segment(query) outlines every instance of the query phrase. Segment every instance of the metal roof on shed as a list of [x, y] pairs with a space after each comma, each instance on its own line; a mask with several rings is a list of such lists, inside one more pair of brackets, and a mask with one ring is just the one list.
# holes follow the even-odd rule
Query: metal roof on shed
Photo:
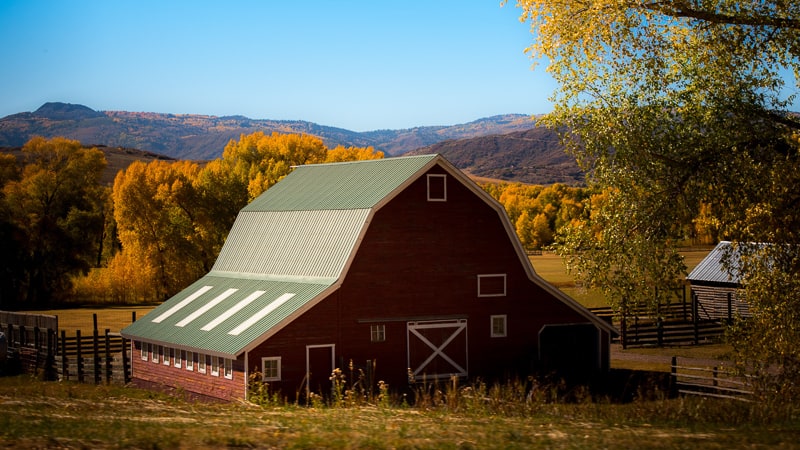
[[[687, 280], [692, 282], [720, 283], [725, 284], [738, 284], [739, 278], [737, 272], [738, 254], [729, 241], [721, 241], [687, 276]], [[733, 274], [729, 272], [729, 268], [725, 263], [729, 260], [734, 265], [730, 267], [734, 272]]]

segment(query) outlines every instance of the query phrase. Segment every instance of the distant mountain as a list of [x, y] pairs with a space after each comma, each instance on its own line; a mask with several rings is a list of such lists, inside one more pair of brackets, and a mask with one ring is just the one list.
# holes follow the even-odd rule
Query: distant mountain
[[529, 130], [457, 140], [449, 140], [414, 150], [407, 154], [420, 154], [439, 153], [460, 169], [473, 176], [543, 185], [558, 183], [577, 185], [584, 183], [584, 177], [574, 158], [566, 154], [555, 131], [542, 127], [536, 127]]
[[252, 119], [241, 116], [227, 116], [223, 117], [188, 114], [184, 115], [117, 111], [96, 111], [86, 106], [55, 102], [45, 104], [34, 112], [26, 112], [10, 115], [0, 119], [0, 146], [19, 147], [36, 135], [47, 137], [62, 136], [79, 141], [86, 145], [105, 145], [111, 147], [134, 148], [156, 153], [178, 159], [205, 160], [220, 157], [225, 145], [232, 139], [238, 139], [240, 135], [258, 131], [271, 132], [303, 133], [319, 136], [330, 148], [337, 145], [367, 147], [371, 146], [393, 156], [449, 139], [459, 139], [492, 134], [500, 134], [530, 129], [535, 126], [530, 116], [518, 114], [504, 115], [481, 119], [469, 123], [450, 126], [429, 126], [398, 130], [382, 130], [359, 132], [302, 121], [287, 121]]

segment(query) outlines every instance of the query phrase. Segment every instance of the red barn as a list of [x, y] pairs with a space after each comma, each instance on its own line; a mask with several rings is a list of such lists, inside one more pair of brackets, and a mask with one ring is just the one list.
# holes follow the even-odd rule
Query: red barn
[[246, 398], [248, 377], [257, 371], [274, 388], [291, 397], [296, 392], [325, 392], [333, 368], [374, 362], [374, 380], [383, 380], [394, 388], [407, 386], [410, 371], [417, 380], [480, 376], [486, 379], [528, 374], [540, 369], [592, 373], [608, 370], [610, 337], [615, 329], [536, 275], [502, 206], [438, 154], [380, 160], [300, 166], [241, 211], [215, 264], [209, 273], [121, 332], [133, 342], [132, 377], [137, 385], [165, 387], [221, 399]]

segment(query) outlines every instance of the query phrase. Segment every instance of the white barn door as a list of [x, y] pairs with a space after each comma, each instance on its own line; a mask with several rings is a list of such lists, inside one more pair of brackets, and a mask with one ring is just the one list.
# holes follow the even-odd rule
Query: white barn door
[[467, 319], [462, 319], [452, 320], [418, 321], [407, 323], [408, 366], [417, 381], [421, 381], [423, 377], [428, 380], [435, 379], [449, 378], [453, 376], [466, 377], [468, 372], [467, 331]]

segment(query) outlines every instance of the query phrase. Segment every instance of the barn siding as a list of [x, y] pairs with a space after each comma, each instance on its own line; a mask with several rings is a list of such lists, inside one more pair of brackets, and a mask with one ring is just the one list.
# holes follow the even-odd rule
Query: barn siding
[[[344, 369], [351, 358], [358, 368], [368, 360], [376, 362], [375, 380], [382, 380], [397, 388], [408, 383], [407, 322], [411, 320], [442, 318], [467, 318], [469, 374], [487, 378], [529, 373], [536, 368], [539, 330], [547, 323], [587, 323], [586, 318], [552, 296], [530, 280], [497, 212], [458, 181], [448, 176], [446, 202], [427, 202], [427, 177], [422, 176], [376, 213], [339, 290], [297, 319], [250, 353], [250, 363], [269, 356], [281, 356], [283, 381], [271, 385], [285, 394], [298, 391], [305, 372], [305, 345], [331, 343], [336, 345], [337, 365]], [[507, 295], [503, 297], [478, 297], [477, 284], [478, 274], [506, 274]], [[507, 337], [490, 338], [490, 315], [507, 314]], [[386, 342], [370, 342], [370, 325], [385, 325]], [[437, 166], [430, 173], [445, 173]]]
[[[737, 316], [750, 317], [749, 306], [737, 296], [737, 288], [734, 286], [711, 286], [692, 284], [692, 291], [695, 296], [698, 303], [698, 318], [705, 320], [727, 319]], [[729, 315], [728, 298], [730, 294], [731, 300], [731, 310]]]
[[187, 370], [185, 360], [181, 364], [181, 368], [175, 367], [173, 363], [166, 365], [160, 361], [156, 363], [152, 362], [152, 355], [148, 355], [147, 361], [141, 359], [141, 342], [134, 340], [131, 360], [132, 366], [132, 382], [136, 385], [143, 387], [153, 387], [169, 391], [178, 390], [195, 394], [201, 397], [216, 398], [226, 400], [241, 399], [245, 398], [245, 385], [244, 362], [242, 358], [232, 361], [232, 379], [224, 378], [224, 367], [220, 367], [220, 372], [218, 376], [211, 375], [211, 368], [209, 364], [205, 374], [200, 373], [196, 364], [192, 371]]

